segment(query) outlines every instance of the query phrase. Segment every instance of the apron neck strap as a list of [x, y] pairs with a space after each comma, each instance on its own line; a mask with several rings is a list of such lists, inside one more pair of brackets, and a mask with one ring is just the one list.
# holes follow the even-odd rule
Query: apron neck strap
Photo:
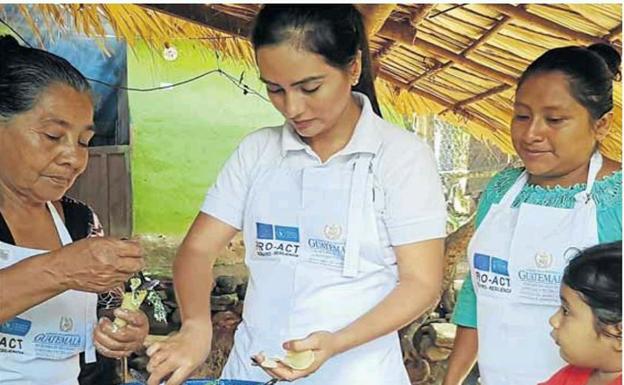
[[589, 203], [592, 199], [592, 190], [598, 174], [602, 167], [603, 161], [602, 157], [599, 151], [595, 151], [590, 159], [587, 181], [585, 190], [578, 192], [575, 196], [576, 201], [575, 206], [581, 206]]
[[603, 160], [602, 156], [598, 150], [596, 150], [590, 159], [588, 175], [585, 192], [586, 194], [590, 194], [593, 188], [594, 183], [601, 168], [603, 164]]
[[73, 241], [55, 206], [49, 201], [46, 204], [51, 214], [60, 240], [62, 245], [65, 246], [73, 242]]
[[345, 255], [343, 269], [343, 276], [348, 277], [356, 277], [359, 270], [360, 248], [361, 227], [362, 225], [364, 205], [367, 190], [366, 188], [372, 164], [373, 154], [369, 153], [359, 154], [355, 162], [352, 176], [348, 215], [347, 232], [345, 250]]

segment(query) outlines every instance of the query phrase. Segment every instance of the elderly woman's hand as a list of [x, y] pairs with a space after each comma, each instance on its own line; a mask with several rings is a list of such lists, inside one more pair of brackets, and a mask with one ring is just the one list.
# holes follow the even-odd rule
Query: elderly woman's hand
[[124, 320], [128, 323], [122, 327], [118, 327], [106, 317], [101, 318], [94, 332], [94, 343], [97, 350], [104, 356], [115, 358], [120, 358], [142, 349], [145, 338], [148, 334], [149, 330], [149, 323], [145, 314], [141, 311], [132, 311], [124, 309], [116, 309], [114, 313], [115, 316]]
[[94, 237], [78, 241], [55, 251], [57, 259], [55, 265], [61, 282], [66, 289], [70, 289], [100, 293], [122, 285], [134, 273], [142, 269], [144, 265], [143, 252], [139, 243], [135, 241], [121, 240], [110, 237]]

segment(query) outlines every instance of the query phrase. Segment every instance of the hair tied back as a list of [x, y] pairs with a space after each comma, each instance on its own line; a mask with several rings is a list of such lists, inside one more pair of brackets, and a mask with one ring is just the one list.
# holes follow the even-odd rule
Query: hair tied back
[[19, 51], [22, 48], [18, 42], [13, 36], [9, 35], [3, 35], [5, 36], [0, 36], [0, 53], [4, 54], [5, 53], [11, 53]]
[[622, 76], [620, 68], [621, 60], [621, 56], [619, 52], [611, 45], [607, 43], [595, 43], [586, 48], [593, 52], [602, 58], [605, 63], [609, 69], [613, 76], [613, 80], [618, 82], [622, 80]]

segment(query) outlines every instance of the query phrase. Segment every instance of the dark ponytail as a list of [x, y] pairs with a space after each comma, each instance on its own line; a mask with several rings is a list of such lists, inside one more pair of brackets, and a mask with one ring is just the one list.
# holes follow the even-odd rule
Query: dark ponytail
[[261, 9], [256, 18], [251, 37], [252, 44], [256, 50], [261, 47], [291, 41], [309, 51], [321, 55], [329, 65], [342, 70], [346, 69], [356, 58], [358, 51], [361, 51], [362, 71], [358, 82], [352, 89], [366, 95], [369, 99], [375, 113], [381, 116], [374, 85], [372, 66], [367, 37], [362, 16], [358, 10], [352, 5], [346, 4], [302, 4], [300, 5], [266, 5]]
[[603, 60], [609, 69], [612, 75], [614, 81], [621, 81], [621, 74], [620, 69], [621, 57], [614, 47], [608, 44], [602, 43], [597, 43], [588, 47], [587, 49], [599, 55]]

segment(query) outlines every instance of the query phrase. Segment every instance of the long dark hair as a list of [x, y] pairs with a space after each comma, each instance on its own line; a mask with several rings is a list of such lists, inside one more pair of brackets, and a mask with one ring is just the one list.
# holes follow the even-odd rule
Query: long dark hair
[[597, 43], [588, 47], [576, 46], [571, 46], [552, 49], [546, 52], [528, 66], [519, 79], [518, 88], [523, 84], [526, 79], [537, 73], [556, 71], [564, 73], [568, 80], [572, 96], [582, 105], [586, 108], [595, 121], [613, 109], [613, 81], [622, 78], [619, 69], [621, 61], [620, 55], [612, 46], [602, 43]]
[[[591, 308], [594, 315], [597, 332], [617, 338], [621, 338], [622, 302], [622, 240], [617, 242], [602, 244], [584, 250], [571, 260], [569, 265], [565, 268], [562, 281], [567, 286], [579, 293], [582, 300]], [[614, 334], [606, 330], [609, 325], [617, 327], [618, 333]]]
[[367, 38], [362, 16], [354, 6], [349, 4], [303, 4], [299, 5], [265, 5], [258, 14], [252, 31], [251, 40], [255, 49], [268, 45], [278, 44], [289, 41], [295, 41], [298, 45], [311, 52], [321, 55], [330, 66], [343, 70], [355, 60], [357, 53], [361, 50], [362, 60], [362, 70], [359, 81], [352, 89], [367, 95], [376, 114], [381, 115], [375, 91], [372, 67]]
[[35, 104], [41, 93], [49, 86], [55, 83], [63, 84], [71, 87], [80, 92], [90, 92], [91, 88], [88, 82], [82, 74], [66, 60], [49, 52], [43, 50], [21, 46], [14, 37], [8, 35], [0, 36], [0, 120], [7, 120], [18, 114], [30, 110]]

